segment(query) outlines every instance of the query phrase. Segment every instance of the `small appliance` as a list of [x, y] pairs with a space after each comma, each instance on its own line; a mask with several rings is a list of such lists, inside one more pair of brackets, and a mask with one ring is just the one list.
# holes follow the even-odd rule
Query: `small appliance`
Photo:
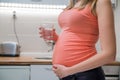
[[8, 42], [4, 42], [0, 43], [0, 56], [19, 56], [20, 54], [20, 44], [19, 46], [17, 42], [7, 41]]

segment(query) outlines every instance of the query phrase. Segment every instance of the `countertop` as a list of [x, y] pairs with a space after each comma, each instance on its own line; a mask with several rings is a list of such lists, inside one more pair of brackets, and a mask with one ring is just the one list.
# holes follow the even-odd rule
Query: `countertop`
[[28, 57], [0, 57], [0, 65], [25, 65], [38, 64], [52, 64], [52, 59], [46, 59], [42, 58], [44, 59], [41, 58], [29, 57]]
[[[0, 65], [25, 65], [38, 64], [42, 64], [40, 65], [44, 64], [49, 65], [47, 64], [52, 64], [52, 59], [47, 58], [49, 59], [45, 58], [42, 59], [42, 58], [28, 57], [24, 56], [26, 57], [0, 57]], [[120, 62], [111, 62], [113, 63], [106, 64], [106, 66], [120, 66]]]

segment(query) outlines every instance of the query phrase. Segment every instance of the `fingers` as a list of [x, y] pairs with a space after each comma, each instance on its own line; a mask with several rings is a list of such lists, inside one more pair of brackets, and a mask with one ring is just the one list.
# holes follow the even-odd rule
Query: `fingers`
[[44, 37], [44, 29], [41, 25], [39, 28], [39, 30], [40, 38]]
[[58, 69], [57, 65], [53, 65], [53, 70], [56, 74], [57, 69]]
[[57, 66], [53, 65], [53, 68], [56, 69], [57, 69]]
[[59, 68], [59, 65], [55, 64], [57, 65], [53, 65], [53, 70], [58, 77], [62, 76], [61, 75]]
[[41, 39], [43, 36], [42, 32], [39, 32]]
[[53, 70], [57, 77], [58, 75], [59, 79], [61, 76], [59, 72], [60, 71], [58, 71], [56, 66], [53, 66]]
[[64, 77], [63, 76], [62, 73], [57, 70], [57, 68], [53, 68], [53, 70], [57, 77], [58, 76], [60, 78]]
[[[56, 34], [55, 29], [51, 30], [45, 30], [45, 28], [41, 26], [39, 28], [39, 34], [40, 38], [42, 38], [46, 40], [51, 40], [56, 41], [57, 39], [56, 38]], [[50, 36], [50, 37], [49, 38], [49, 36]]]
[[44, 29], [41, 25], [39, 28], [39, 30]]

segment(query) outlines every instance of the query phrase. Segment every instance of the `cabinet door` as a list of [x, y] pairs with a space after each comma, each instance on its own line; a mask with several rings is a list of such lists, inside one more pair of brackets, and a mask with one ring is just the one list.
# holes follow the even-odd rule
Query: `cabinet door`
[[52, 66], [50, 65], [31, 65], [31, 80], [59, 80], [52, 70]]
[[30, 70], [29, 66], [0, 66], [0, 80], [29, 80], [30, 75], [29, 70]]

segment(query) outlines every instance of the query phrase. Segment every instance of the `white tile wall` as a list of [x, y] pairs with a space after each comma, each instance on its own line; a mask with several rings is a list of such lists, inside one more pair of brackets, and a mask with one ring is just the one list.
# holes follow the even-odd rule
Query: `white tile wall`
[[13, 12], [15, 9], [16, 13], [16, 23], [15, 21], [16, 27], [16, 31], [20, 41], [21, 49], [22, 52], [46, 52], [50, 47], [47, 46], [42, 38], [40, 38], [38, 32], [39, 34], [39, 30], [38, 29], [41, 24], [46, 23], [53, 23], [55, 26], [57, 32], [59, 35], [60, 30], [58, 26], [57, 19], [58, 16], [61, 11], [62, 10], [46, 10], [28, 9], [11, 8], [7, 9], [9, 8], [0, 8], [0, 42], [7, 41], [16, 41], [16, 40], [13, 29]]
[[116, 33], [117, 47], [117, 54], [116, 58], [119, 62], [120, 60], [120, 0], [118, 0], [117, 8], [115, 10], [115, 27]]

